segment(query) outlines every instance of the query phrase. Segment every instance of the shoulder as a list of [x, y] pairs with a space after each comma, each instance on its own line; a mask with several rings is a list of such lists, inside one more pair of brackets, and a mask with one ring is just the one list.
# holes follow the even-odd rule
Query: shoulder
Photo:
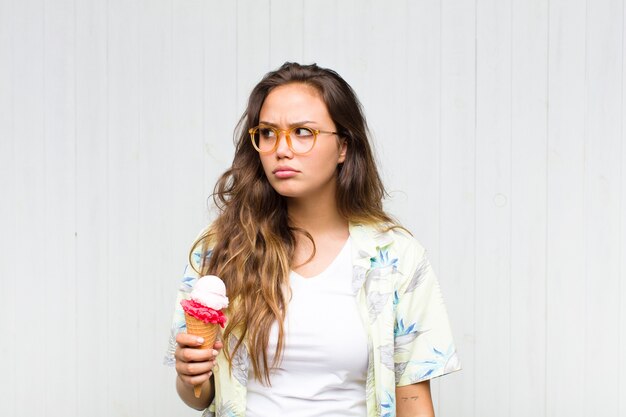
[[426, 255], [426, 249], [407, 229], [398, 225], [380, 224], [364, 224], [350, 223], [350, 233], [362, 256], [366, 256], [373, 260], [382, 259], [384, 264], [394, 265], [395, 269], [399, 272], [401, 276], [407, 276], [424, 262]]
[[394, 228], [386, 232], [391, 235], [393, 243], [390, 247], [390, 251], [392, 251], [394, 256], [397, 260], [397, 269], [400, 273], [398, 278], [400, 282], [408, 280], [414, 275], [416, 270], [418, 270], [427, 262], [426, 257], [427, 252], [425, 248], [418, 239], [413, 236], [409, 231], [403, 228]]
[[215, 245], [214, 237], [212, 233], [212, 224], [209, 224], [201, 229], [194, 239], [189, 252], [189, 262], [192, 267], [198, 271], [201, 267], [202, 261], [210, 256]]
[[415, 237], [406, 229], [402, 227], [397, 227], [386, 232], [392, 235], [393, 242], [397, 252], [404, 256], [420, 257], [424, 256], [426, 250], [419, 240]]
[[381, 249], [386, 248], [393, 251], [400, 256], [422, 257], [426, 251], [423, 245], [405, 228], [399, 225], [381, 224], [370, 224], [350, 223], [350, 229], [351, 237], [366, 246], [369, 246], [375, 249]]

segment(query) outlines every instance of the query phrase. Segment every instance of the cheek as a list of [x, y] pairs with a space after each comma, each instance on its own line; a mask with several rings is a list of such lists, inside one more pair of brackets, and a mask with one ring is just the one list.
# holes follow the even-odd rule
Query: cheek
[[259, 157], [263, 170], [267, 173], [270, 166], [270, 157], [268, 156], [263, 156], [259, 155]]
[[310, 166], [325, 172], [334, 171], [337, 166], [338, 162], [338, 151], [336, 148], [328, 147], [324, 149], [320, 149], [321, 152], [311, 158], [310, 162]]

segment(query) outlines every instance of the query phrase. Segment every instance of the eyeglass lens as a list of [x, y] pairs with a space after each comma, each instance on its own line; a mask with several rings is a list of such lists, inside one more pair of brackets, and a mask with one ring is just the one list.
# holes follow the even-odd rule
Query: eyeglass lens
[[[288, 131], [293, 151], [299, 153], [304, 153], [309, 151], [313, 146], [315, 139], [315, 134], [312, 129], [305, 127], [294, 127]], [[274, 149], [276, 142], [280, 137], [280, 132], [274, 128], [266, 127], [258, 127], [253, 133], [253, 139], [256, 146], [261, 152], [267, 152]]]

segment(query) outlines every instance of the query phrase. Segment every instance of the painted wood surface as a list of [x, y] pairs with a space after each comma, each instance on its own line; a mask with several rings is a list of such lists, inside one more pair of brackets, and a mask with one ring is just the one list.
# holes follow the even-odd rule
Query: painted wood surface
[[597, 415], [626, 417], [626, 149], [624, 145], [625, 9], [620, 0], [402, 0], [274, 0], [252, 1], [180, 0], [0, 0], [0, 296], [2, 416], [110, 416], [199, 415], [176, 398], [173, 370], [161, 365], [176, 291], [191, 241], [213, 215], [210, 196], [216, 180], [233, 159], [233, 132], [252, 86], [268, 71], [287, 61], [314, 62], [337, 70], [354, 87], [364, 106], [383, 177], [390, 194], [385, 206], [423, 242], [440, 280], [464, 371], [433, 381], [432, 389], [438, 417], [481, 417], [520, 416], [569, 417]]

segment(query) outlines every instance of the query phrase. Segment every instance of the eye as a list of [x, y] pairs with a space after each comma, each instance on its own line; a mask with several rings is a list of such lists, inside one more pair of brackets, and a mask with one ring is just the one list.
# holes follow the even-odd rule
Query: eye
[[299, 138], [304, 138], [313, 137], [314, 133], [312, 129], [305, 127], [298, 127], [294, 128], [294, 135], [298, 137]]
[[271, 128], [267, 127], [260, 127], [258, 131], [262, 138], [271, 138], [275, 136], [275, 132]]

